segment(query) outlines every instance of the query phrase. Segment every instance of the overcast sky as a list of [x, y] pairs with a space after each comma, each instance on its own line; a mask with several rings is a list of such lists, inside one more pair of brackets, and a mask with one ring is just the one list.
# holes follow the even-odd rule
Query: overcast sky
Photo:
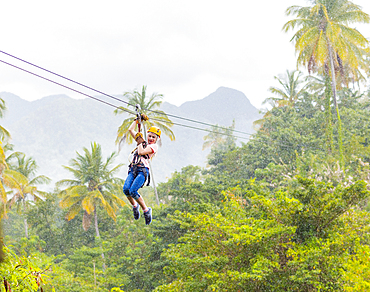
[[[296, 68], [296, 57], [293, 44], [289, 41], [293, 33], [283, 33], [282, 26], [290, 19], [284, 15], [286, 8], [292, 5], [306, 6], [308, 2], [304, 0], [233, 1], [209, 1], [139, 0], [133, 1], [119, 0], [91, 1], [83, 0], [43, 1], [42, 0], [3, 1], [0, 22], [0, 50], [16, 56], [109, 94], [118, 94], [148, 85], [148, 93], [157, 92], [164, 95], [164, 100], [179, 106], [186, 101], [204, 98], [221, 86], [229, 87], [243, 92], [256, 107], [260, 108], [263, 100], [270, 95], [267, 88], [276, 84], [273, 77]], [[0, 91], [11, 92], [27, 100], [34, 100], [53, 94], [66, 94], [74, 98], [87, 98], [4, 64], [0, 62]], [[95, 94], [19, 62], [0, 53], [0, 60], [8, 62], [90, 94]], [[370, 13], [370, 0], [356, 0], [352, 2], [361, 6], [366, 13]], [[370, 25], [355, 25], [366, 37], [370, 39]]]

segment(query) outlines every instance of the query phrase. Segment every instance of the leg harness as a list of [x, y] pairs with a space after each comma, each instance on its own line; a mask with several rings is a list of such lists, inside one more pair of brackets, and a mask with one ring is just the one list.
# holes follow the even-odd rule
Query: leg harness
[[[130, 165], [129, 166], [129, 172], [130, 170], [133, 174], [135, 178], [137, 178], [136, 177], [140, 171], [144, 173], [145, 177], [145, 178], [147, 182], [146, 186], [149, 186], [150, 182], [150, 174], [148, 170], [147, 172], [147, 168], [146, 168], [141, 160], [141, 156], [142, 157], [145, 159], [149, 159], [149, 155], [147, 154], [142, 156], [138, 154], [137, 149], [134, 149], [133, 152], [134, 152], [132, 161]], [[142, 185], [145, 185], [145, 181], [144, 184]]]

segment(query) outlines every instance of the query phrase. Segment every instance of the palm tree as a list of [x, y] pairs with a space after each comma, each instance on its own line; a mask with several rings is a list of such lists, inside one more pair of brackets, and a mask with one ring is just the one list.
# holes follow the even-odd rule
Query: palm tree
[[[298, 18], [287, 22], [283, 28], [286, 32], [290, 29], [301, 27], [295, 34], [292, 39], [295, 43], [296, 52], [299, 53], [297, 64], [307, 67], [309, 72], [320, 72], [326, 74], [331, 74], [333, 85], [341, 85], [336, 83], [336, 76], [342, 74], [342, 80], [344, 84], [346, 79], [351, 73], [353, 78], [358, 75], [358, 68], [368, 71], [365, 55], [369, 53], [368, 41], [360, 32], [348, 26], [350, 23], [359, 22], [363, 22], [368, 23], [370, 20], [369, 15], [362, 11], [360, 7], [347, 0], [311, 0], [313, 6], [308, 7], [292, 6], [287, 9], [287, 15], [297, 15]], [[346, 66], [347, 75], [343, 75]], [[337, 86], [333, 86], [333, 92]]]
[[[34, 159], [30, 157], [26, 159], [25, 153], [15, 152], [7, 158], [9, 169], [4, 170], [4, 175], [6, 175], [6, 184], [13, 189], [12, 193], [12, 197], [8, 202], [9, 208], [16, 204], [18, 213], [22, 214], [23, 212], [24, 219], [25, 237], [28, 238], [28, 228], [27, 219], [25, 215], [27, 210], [28, 203], [30, 202], [28, 197], [30, 196], [32, 200], [36, 201], [42, 199], [44, 193], [38, 190], [38, 188], [34, 185], [41, 184], [46, 184], [50, 182], [50, 179], [44, 175], [34, 176], [38, 167]], [[12, 161], [16, 159], [15, 163]]]
[[17, 188], [17, 184], [12, 177], [9, 177], [5, 172], [5, 170], [9, 168], [6, 162], [5, 151], [3, 145], [3, 144], [0, 140], [0, 194], [1, 202], [0, 219], [5, 216], [6, 218], [7, 208], [7, 202], [8, 204], [7, 193], [5, 187], [13, 188]]
[[100, 237], [98, 225], [97, 206], [101, 206], [112, 219], [116, 220], [116, 211], [125, 204], [120, 197], [116, 195], [117, 185], [121, 185], [123, 181], [113, 176], [123, 164], [120, 164], [110, 169], [110, 167], [116, 157], [116, 153], [112, 153], [105, 162], [103, 162], [101, 146], [95, 142], [91, 144], [91, 153], [87, 148], [83, 148], [84, 155], [77, 153], [77, 158], [70, 161], [70, 166], [62, 166], [73, 174], [74, 179], [65, 179], [57, 182], [56, 186], [67, 186], [67, 188], [61, 192], [62, 198], [60, 205], [63, 208], [68, 209], [66, 216], [66, 220], [71, 220], [83, 210], [83, 227], [86, 231], [90, 226], [92, 213], [94, 217], [96, 236]]
[[38, 167], [38, 166], [35, 160], [31, 157], [26, 158], [25, 154], [21, 152], [14, 152], [6, 158], [6, 161], [10, 169], [14, 171], [18, 172], [24, 176], [28, 179], [31, 179], [31, 183], [32, 182], [36, 184], [45, 184], [50, 182], [49, 178], [43, 175], [41, 175], [34, 177], [37, 171]]
[[268, 102], [275, 107], [288, 106], [292, 108], [306, 90], [306, 86], [302, 86], [303, 81], [301, 77], [302, 77], [302, 73], [296, 70], [292, 71], [287, 70], [285, 76], [281, 77], [273, 76], [280, 84], [283, 88], [274, 87], [270, 87], [269, 90], [272, 94], [276, 95], [278, 97], [271, 97], [264, 100], [263, 104]]
[[[5, 141], [10, 138], [10, 134], [9, 133], [5, 128], [0, 125], [0, 180], [0, 233], [2, 233], [2, 225], [1, 218], [6, 215], [7, 195], [4, 188], [3, 183], [3, 177], [4, 179], [3, 170], [4, 170], [6, 166], [5, 155], [5, 150], [3, 147], [3, 142], [7, 142]], [[5, 102], [1, 97], [0, 99], [0, 118], [2, 118], [6, 109]], [[4, 260], [3, 241], [0, 237], [0, 263]]]
[[[10, 138], [10, 134], [9, 133], [5, 128], [0, 125], [0, 139], [3, 141], [5, 141]], [[3, 118], [4, 114], [5, 110], [6, 112], [6, 107], [5, 102], [1, 97], [0, 100], [0, 118]]]
[[[9, 148], [9, 144], [7, 143], [10, 137], [9, 133], [5, 128], [0, 125], [0, 204], [1, 202], [0, 218], [2, 218], [6, 213], [7, 195], [4, 187], [4, 183], [6, 183], [7, 179], [6, 175], [4, 175], [4, 171], [7, 167], [6, 159], [6, 155], [5, 153]], [[0, 118], [2, 118], [6, 109], [5, 101], [1, 98], [0, 99]]]
[[216, 125], [211, 126], [211, 129], [207, 135], [203, 137], [204, 142], [203, 145], [202, 150], [204, 150], [209, 147], [210, 147], [214, 149], [224, 146], [225, 148], [230, 147], [235, 145], [234, 137], [231, 135], [233, 135], [233, 131], [235, 128], [235, 120], [233, 120], [232, 124], [229, 128], [219, 127], [216, 123]]
[[[303, 85], [304, 81], [302, 78], [302, 74], [300, 71], [296, 70], [291, 71], [287, 70], [285, 76], [273, 76], [280, 84], [282, 88], [274, 87], [270, 87], [269, 90], [272, 94], [276, 95], [278, 97], [270, 97], [265, 99], [262, 104], [270, 104], [274, 108], [286, 106], [290, 107], [294, 107], [295, 103], [301, 98], [306, 89], [307, 85]], [[261, 127], [267, 117], [270, 116], [271, 112], [270, 110], [266, 110], [262, 118], [253, 122], [253, 125], [257, 128]]]
[[[71, 160], [70, 166], [62, 166], [72, 173], [75, 179], [67, 179], [57, 182], [56, 186], [68, 186], [65, 190], [61, 191], [62, 199], [60, 203], [61, 207], [67, 209], [66, 220], [71, 220], [83, 210], [83, 220], [82, 225], [85, 231], [90, 227], [92, 213], [94, 216], [94, 221], [96, 236], [100, 239], [100, 234], [98, 226], [97, 206], [101, 206], [112, 219], [116, 220], [116, 212], [120, 207], [125, 205], [124, 201], [116, 194], [121, 192], [122, 180], [113, 176], [123, 164], [120, 164], [110, 169], [116, 155], [115, 151], [107, 158], [106, 162], [103, 162], [101, 146], [95, 142], [91, 144], [91, 153], [87, 148], [83, 148], [84, 155], [77, 153], [77, 158]], [[102, 251], [103, 267], [103, 271], [105, 271], [104, 254]]]
[[[16, 171], [9, 169], [4, 170], [4, 172], [7, 176], [13, 178], [12, 193], [12, 198], [8, 202], [9, 208], [12, 208], [15, 204], [17, 207], [17, 212], [24, 215], [24, 220], [25, 237], [28, 238], [28, 227], [26, 215], [28, 204], [29, 206], [29, 195], [33, 201], [37, 201], [43, 198], [44, 192], [38, 190], [38, 188], [34, 185], [37, 184], [37, 179], [41, 179], [40, 177], [30, 180], [22, 174]], [[49, 181], [49, 179], [45, 177], [43, 180], [45, 183]]]
[[[173, 127], [173, 123], [163, 111], [158, 110], [162, 102], [163, 101], [157, 100], [164, 96], [161, 94], [154, 93], [148, 97], [146, 91], [147, 87], [143, 85], [141, 92], [135, 90], [131, 92], [126, 92], [122, 95], [128, 98], [130, 105], [134, 106], [139, 105], [141, 109], [141, 113], [145, 114], [149, 117], [149, 121], [143, 121], [145, 127], [148, 128], [153, 125], [154, 125], [160, 128], [163, 134], [167, 135], [172, 141], [176, 138], [170, 127]], [[129, 126], [130, 126], [133, 120], [131, 117], [125, 119], [118, 129], [116, 143], [126, 142], [130, 144], [134, 141], [131, 135], [127, 135]], [[136, 115], [135, 111], [125, 107], [121, 107], [121, 109], [116, 109], [114, 114], [120, 114], [124, 112], [128, 112], [134, 115]]]
[[[350, 23], [359, 22], [369, 23], [369, 15], [363, 12], [360, 7], [347, 0], [312, 0], [312, 6], [308, 7], [294, 6], [289, 7], [286, 11], [287, 15], [296, 15], [298, 18], [288, 21], [282, 28], [286, 31], [300, 27], [294, 35], [292, 39], [295, 43], [296, 52], [299, 54], [297, 60], [297, 66], [302, 65], [308, 68], [309, 73], [316, 72], [331, 77], [331, 87], [334, 105], [337, 113], [338, 123], [338, 133], [340, 157], [341, 166], [344, 166], [342, 143], [342, 134], [339, 110], [337, 103], [336, 90], [343, 83], [347, 83], [348, 77], [357, 78], [359, 69], [363, 69], [368, 72], [365, 57], [369, 50], [367, 39], [358, 31], [348, 26]], [[337, 83], [337, 79], [342, 81]]]

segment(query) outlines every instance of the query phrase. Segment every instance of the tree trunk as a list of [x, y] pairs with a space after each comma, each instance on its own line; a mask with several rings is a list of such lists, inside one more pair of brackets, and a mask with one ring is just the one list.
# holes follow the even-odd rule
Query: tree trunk
[[336, 85], [334, 64], [333, 57], [330, 45], [328, 49], [329, 50], [329, 54], [330, 64], [332, 84], [333, 98], [335, 108], [339, 107], [338, 106], [337, 104], [336, 93]]
[[95, 292], [96, 284], [96, 277], [95, 264], [95, 260], [93, 263], [94, 280], [94, 290]]
[[24, 221], [25, 233], [25, 237], [28, 238], [28, 227], [26, 215], [26, 202], [24, 198], [23, 200], [23, 211]]
[[[94, 222], [96, 233], [96, 235], [99, 239], [101, 250], [102, 248], [102, 244], [100, 240], [100, 235], [98, 227], [98, 221], [96, 207], [94, 204]], [[105, 257], [103, 251], [102, 252], [101, 256], [102, 258], [103, 263], [102, 266], [103, 272], [105, 272]]]
[[5, 254], [3, 248], [3, 236], [4, 238], [3, 230], [2, 219], [0, 219], [0, 264], [4, 261], [5, 257]]
[[96, 208], [94, 205], [94, 222], [96, 234], [97, 237], [100, 237], [100, 235], [98, 227], [98, 221]]
[[331, 49], [330, 44], [328, 47], [331, 71], [332, 87], [333, 95], [333, 99], [337, 115], [338, 123], [338, 141], [339, 147], [340, 161], [340, 165], [343, 171], [344, 165], [343, 142], [342, 135], [342, 127], [339, 110], [337, 102], [336, 93], [336, 84], [334, 66], [333, 53]]
[[326, 121], [326, 142], [329, 156], [330, 154], [331, 156], [334, 148], [333, 135], [333, 133], [332, 114], [331, 107], [331, 98], [332, 94], [331, 83], [331, 79], [327, 74], [325, 77], [325, 101]]

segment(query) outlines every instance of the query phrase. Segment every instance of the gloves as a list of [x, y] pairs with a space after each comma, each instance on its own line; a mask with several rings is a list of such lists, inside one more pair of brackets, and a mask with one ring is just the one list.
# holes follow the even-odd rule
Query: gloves
[[137, 145], [139, 145], [144, 142], [145, 142], [145, 141], [141, 133], [139, 131], [135, 136], [134, 138], [137, 143]]
[[[143, 114], [142, 113], [140, 117], [141, 121], [148, 121], [149, 119], [149, 117], [147, 115]], [[135, 118], [135, 119], [135, 120], [138, 125], [139, 121], [138, 117]]]
[[147, 115], [143, 114], [141, 114], [141, 120], [146, 121], [150, 120], [149, 119], [149, 117]]

